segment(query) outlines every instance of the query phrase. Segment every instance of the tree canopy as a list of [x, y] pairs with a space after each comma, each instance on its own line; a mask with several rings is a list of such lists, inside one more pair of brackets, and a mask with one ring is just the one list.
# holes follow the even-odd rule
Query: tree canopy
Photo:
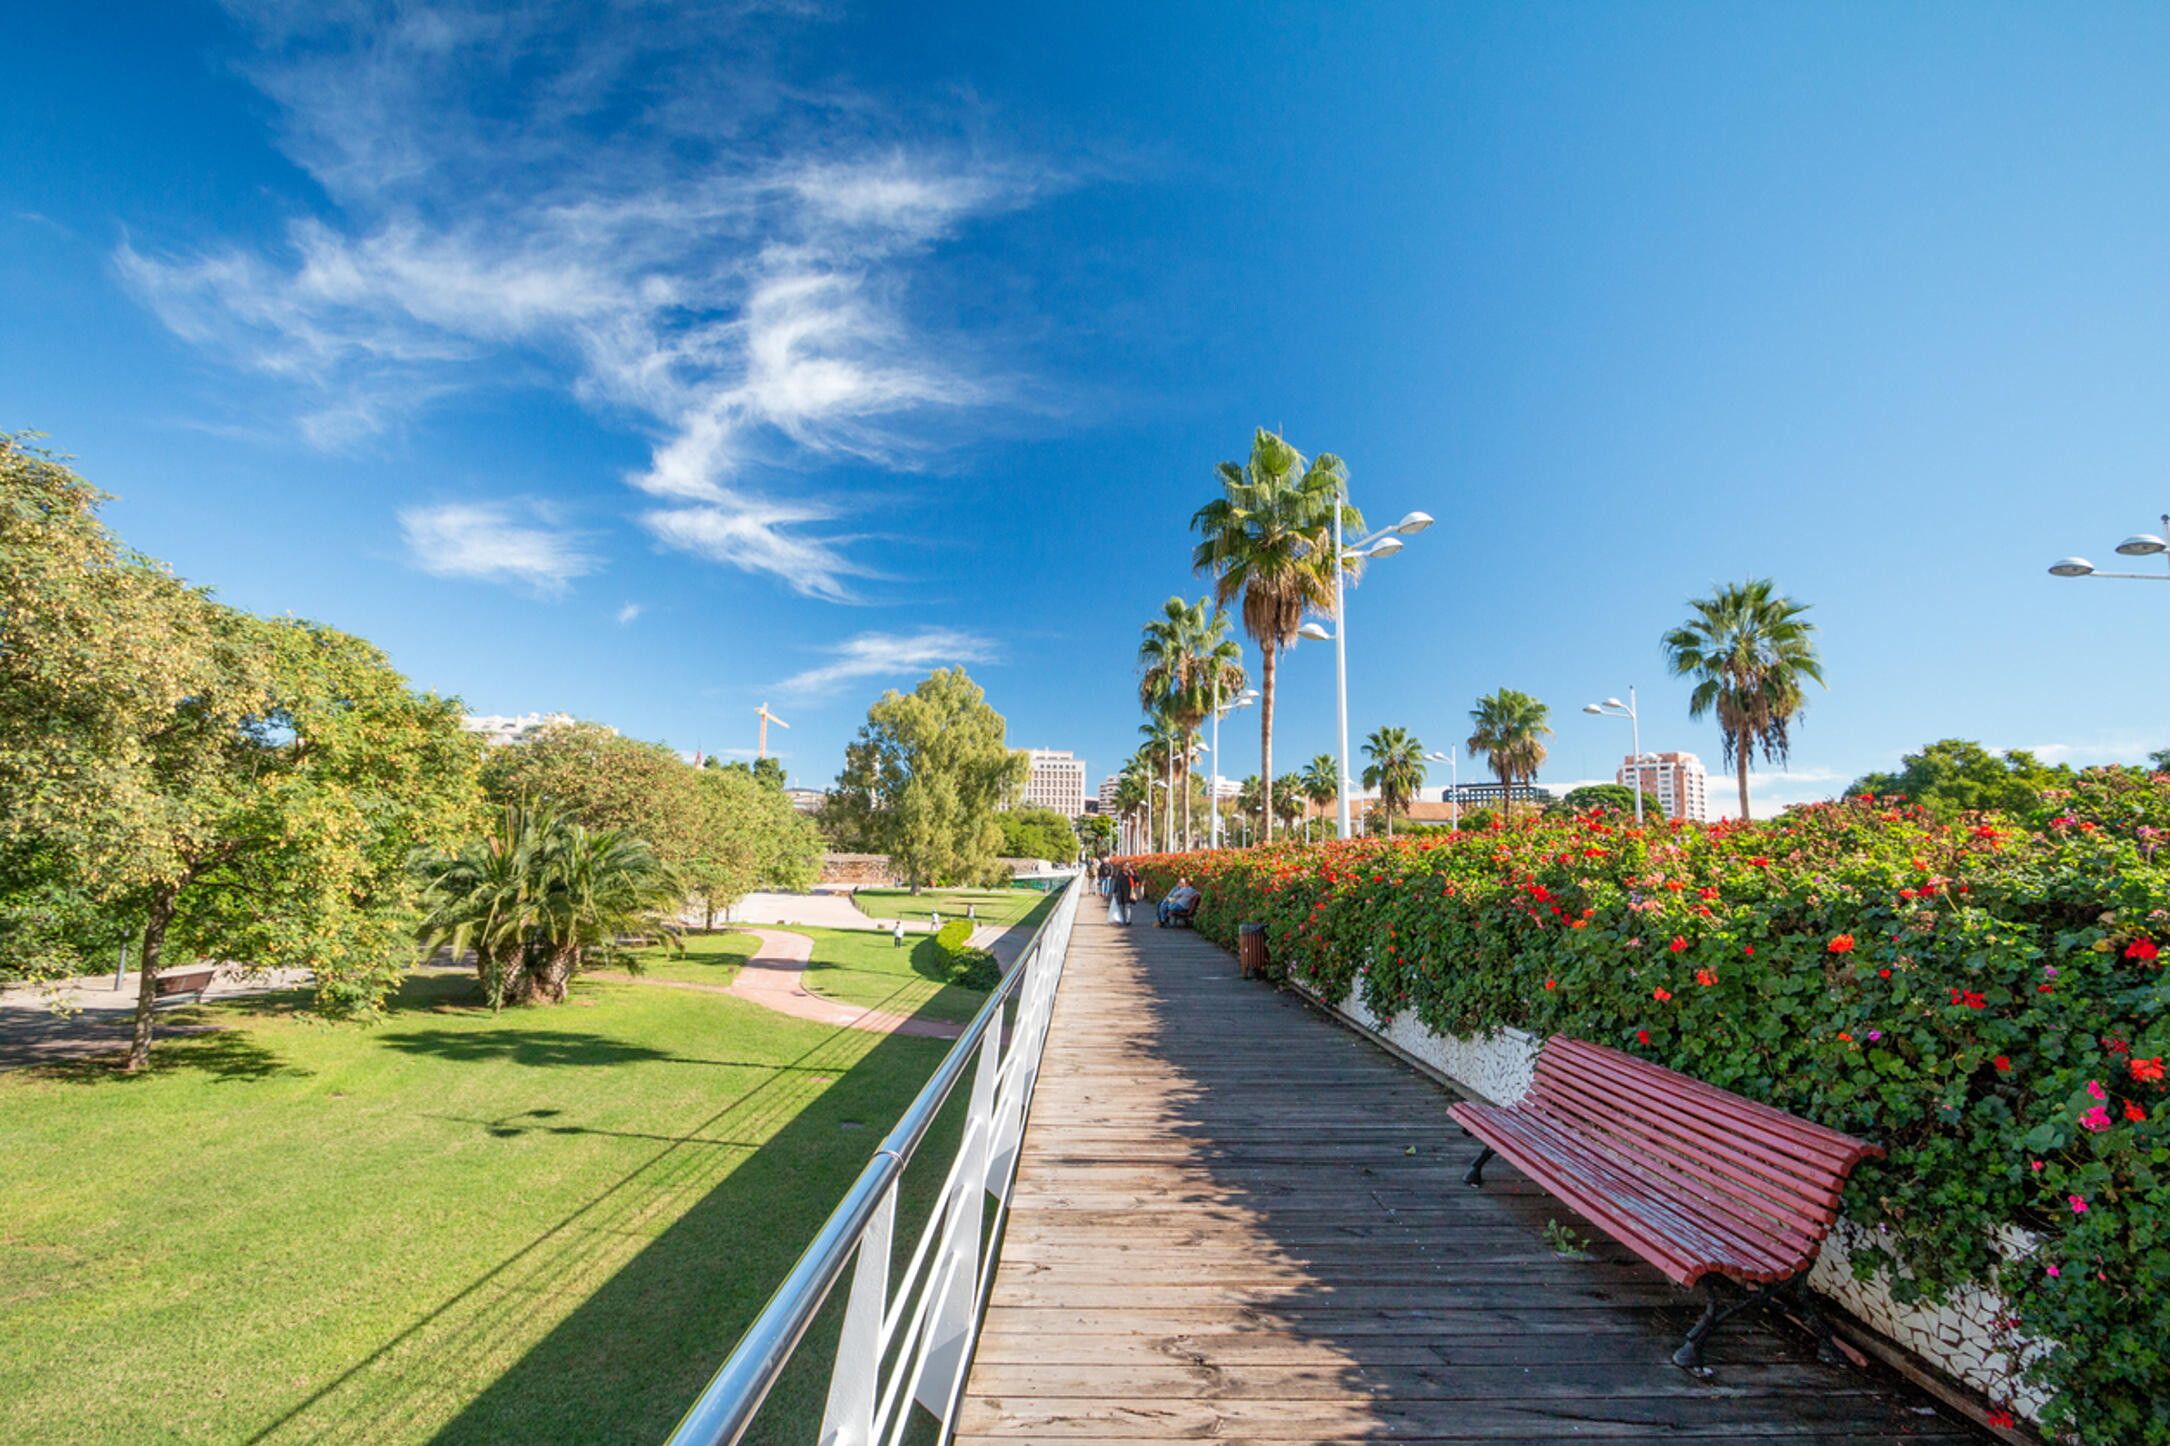
[[1076, 861], [1080, 851], [1078, 835], [1067, 818], [1056, 810], [1042, 806], [1027, 805], [1003, 813], [1000, 817], [1003, 857], [1045, 860], [1056, 865]]
[[2027, 750], [1992, 751], [1970, 740], [1942, 739], [1903, 757], [1898, 771], [1870, 773], [1854, 781], [1847, 792], [1882, 797], [1899, 794], [1946, 820], [1964, 812], [1999, 810], [2025, 817], [2036, 806], [2044, 789], [2070, 786], [2077, 775], [2064, 765], [2046, 765]]
[[935, 884], [994, 882], [1001, 877], [1001, 810], [1028, 777], [1027, 757], [1007, 747], [1005, 720], [985, 700], [984, 692], [961, 668], [936, 670], [908, 694], [889, 689], [869, 710], [868, 719], [848, 749], [829, 807], [838, 827], [886, 852], [913, 889]]

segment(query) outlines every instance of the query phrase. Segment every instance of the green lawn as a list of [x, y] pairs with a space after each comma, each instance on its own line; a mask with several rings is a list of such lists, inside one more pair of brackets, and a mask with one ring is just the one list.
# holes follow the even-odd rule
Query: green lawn
[[758, 940], [751, 934], [720, 929], [712, 934], [687, 933], [684, 937], [684, 955], [675, 955], [660, 946], [641, 950], [638, 955], [642, 968], [641, 978], [728, 987], [743, 963], [758, 948]]
[[[0, 1414], [6, 1440], [50, 1442], [652, 1442], [662, 1439], [947, 1047], [941, 1042], [822, 1029], [720, 995], [584, 979], [565, 1007], [489, 1014], [470, 1005], [471, 981], [442, 975], [410, 982], [389, 1019], [373, 1028], [312, 1024], [279, 999], [202, 1010], [239, 1027], [158, 1043], [156, 1071], [135, 1081], [108, 1074], [0, 1075]], [[763, 1420], [809, 1426], [823, 1383], [810, 1372], [789, 1378]], [[671, 966], [725, 974], [741, 939], [719, 935], [706, 958]]]
[[945, 920], [965, 917], [968, 904], [976, 907], [978, 922], [1008, 924], [1021, 920], [1037, 906], [1058, 895], [1025, 888], [927, 890], [915, 895], [903, 889], [859, 889], [852, 895], [856, 906], [871, 917], [915, 921], [927, 920], [931, 912], [939, 911]]
[[815, 949], [804, 980], [810, 991], [846, 1003], [950, 1022], [967, 1022], [986, 1001], [987, 992], [946, 984], [948, 959], [929, 936], [908, 936], [900, 947], [889, 934], [804, 927], [790, 931], [812, 937]]

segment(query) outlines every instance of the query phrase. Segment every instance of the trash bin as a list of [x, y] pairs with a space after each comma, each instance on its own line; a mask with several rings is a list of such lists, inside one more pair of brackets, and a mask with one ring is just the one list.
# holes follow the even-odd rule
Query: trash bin
[[1240, 974], [1244, 977], [1264, 976], [1267, 960], [1265, 929], [1263, 924], [1246, 922], [1239, 925], [1238, 936], [1238, 957]]

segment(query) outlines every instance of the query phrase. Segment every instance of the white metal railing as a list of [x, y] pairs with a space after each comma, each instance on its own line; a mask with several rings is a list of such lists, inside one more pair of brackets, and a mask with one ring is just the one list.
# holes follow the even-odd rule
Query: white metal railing
[[[947, 1442], [989, 1286], [1053, 1003], [1082, 890], [1074, 878], [1017, 962], [974, 1017], [786, 1278], [670, 1437], [670, 1446], [722, 1446], [743, 1436], [849, 1262], [853, 1268], [820, 1434], [820, 1446], [897, 1446], [917, 1404], [940, 1423], [940, 1439]], [[960, 1144], [910, 1260], [890, 1286], [899, 1181], [951, 1093], [970, 1070], [970, 1095]], [[1004, 1028], [1005, 1007], [1014, 997], [1018, 1006]]]

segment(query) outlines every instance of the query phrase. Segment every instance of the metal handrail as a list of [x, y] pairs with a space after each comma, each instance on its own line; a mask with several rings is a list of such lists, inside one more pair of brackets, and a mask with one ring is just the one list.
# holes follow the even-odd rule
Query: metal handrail
[[[743, 1436], [847, 1267], [856, 1261], [845, 1325], [839, 1339], [821, 1441], [844, 1446], [872, 1442], [899, 1400], [916, 1401], [941, 1419], [945, 1441], [993, 1270], [993, 1246], [1015, 1174], [1017, 1148], [1081, 891], [1075, 879], [893, 1127], [801, 1257], [668, 1439], [671, 1446], [728, 1446]], [[971, 1109], [956, 1160], [890, 1310], [887, 1278], [898, 1182], [959, 1081], [976, 1061]], [[878, 1378], [901, 1326], [907, 1338], [886, 1389]], [[998, 1202], [985, 1254], [980, 1248], [983, 1191]], [[909, 1318], [902, 1310], [924, 1263], [928, 1279]], [[1009, 1031], [998, 1028], [1011, 997], [1021, 1001]], [[889, 1437], [900, 1439], [909, 1410], [898, 1410]]]

